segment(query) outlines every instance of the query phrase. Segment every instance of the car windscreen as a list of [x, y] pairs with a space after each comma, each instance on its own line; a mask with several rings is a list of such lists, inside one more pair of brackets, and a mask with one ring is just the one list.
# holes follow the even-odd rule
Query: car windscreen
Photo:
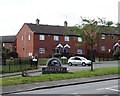
[[86, 58], [82, 57], [81, 56], [81, 60], [88, 60]]

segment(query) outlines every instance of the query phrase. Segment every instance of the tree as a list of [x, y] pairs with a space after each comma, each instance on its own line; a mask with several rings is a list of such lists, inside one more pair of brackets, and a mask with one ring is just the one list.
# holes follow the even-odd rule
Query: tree
[[6, 59], [9, 59], [10, 57], [10, 49], [8, 49], [4, 47], [2, 47], [2, 63], [5, 64], [6, 63]]
[[4, 65], [6, 63], [6, 59], [10, 59], [10, 57], [17, 58], [18, 57], [18, 53], [17, 53], [14, 51], [9, 51], [11, 50], [5, 47], [2, 47], [2, 60]]
[[113, 23], [112, 21], [107, 21], [106, 24], [109, 28]]
[[[81, 26], [80, 24], [79, 26], [78, 24], [72, 28], [71, 27], [71, 31], [76, 33], [78, 36], [82, 37], [84, 43], [88, 45], [89, 46], [89, 50], [92, 52], [90, 52], [91, 54], [90, 58], [91, 56], [91, 62], [93, 59], [93, 47], [96, 43], [96, 39], [100, 32], [103, 30], [105, 31], [106, 30], [110, 30], [110, 28], [107, 28], [113, 24], [112, 21], [110, 21], [106, 22], [104, 19], [98, 18], [97, 20], [93, 19], [89, 19], [83, 18], [81, 16], [82, 22]], [[92, 61], [91, 67], [91, 71], [93, 71], [93, 63]]]
[[18, 58], [18, 53], [14, 51], [11, 51], [10, 53], [10, 57], [17, 58]]

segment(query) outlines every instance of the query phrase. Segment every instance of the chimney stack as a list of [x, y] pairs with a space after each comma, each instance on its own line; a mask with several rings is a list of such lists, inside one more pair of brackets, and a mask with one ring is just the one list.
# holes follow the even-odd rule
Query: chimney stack
[[67, 27], [67, 21], [64, 21], [64, 26]]
[[39, 25], [39, 21], [41, 20], [37, 19], [36, 20], [36, 24]]

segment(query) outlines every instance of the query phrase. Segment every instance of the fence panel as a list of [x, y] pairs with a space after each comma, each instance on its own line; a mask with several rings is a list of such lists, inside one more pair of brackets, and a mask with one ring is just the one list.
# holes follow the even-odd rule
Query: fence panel
[[32, 66], [31, 67], [31, 62], [30, 58], [16, 58], [12, 59], [6, 60], [5, 64], [3, 64], [1, 69], [0, 72], [1, 73], [5, 73], [18, 72], [20, 71], [33, 69], [36, 67]]

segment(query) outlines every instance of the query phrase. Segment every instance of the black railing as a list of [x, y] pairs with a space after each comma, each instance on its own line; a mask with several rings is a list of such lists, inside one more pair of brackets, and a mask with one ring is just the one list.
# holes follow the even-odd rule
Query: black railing
[[26, 70], [35, 69], [37, 68], [37, 65], [33, 63], [31, 59], [29, 58], [16, 58], [12, 59], [9, 59], [3, 62], [2, 64], [2, 68], [0, 69], [0, 73], [6, 73], [17, 72]]

